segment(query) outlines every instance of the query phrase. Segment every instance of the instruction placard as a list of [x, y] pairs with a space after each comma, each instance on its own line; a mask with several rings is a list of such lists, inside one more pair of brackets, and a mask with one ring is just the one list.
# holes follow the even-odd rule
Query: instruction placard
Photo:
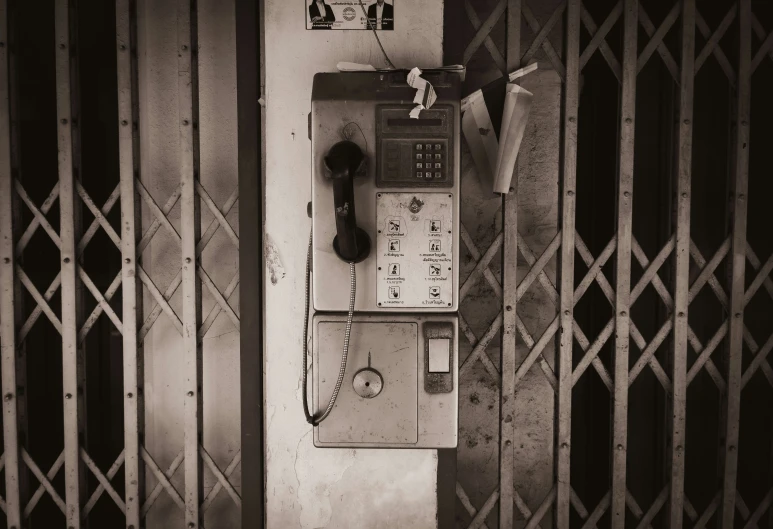
[[360, 1], [356, 0], [304, 0], [306, 8], [306, 28], [310, 30], [372, 30], [394, 30], [394, 0], [364, 0]]
[[377, 193], [377, 244], [378, 288], [377, 301], [379, 307], [399, 307], [428, 309], [451, 306], [453, 301], [454, 278], [453, 241], [453, 194], [446, 193]]

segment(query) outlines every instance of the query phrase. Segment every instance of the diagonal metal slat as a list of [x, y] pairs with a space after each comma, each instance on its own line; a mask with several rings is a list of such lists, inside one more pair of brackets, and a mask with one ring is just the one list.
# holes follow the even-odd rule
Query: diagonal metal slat
[[761, 45], [758, 49], [753, 58], [751, 64], [751, 69], [752, 73], [755, 71], [764, 58], [770, 54], [773, 49], [773, 30], [767, 36]]
[[[86, 519], [101, 496], [107, 489], [100, 478], [98, 487], [94, 491], [85, 505], [82, 512], [82, 520], [86, 520]], [[116, 460], [103, 477], [109, 486], [111, 480], [113, 479], [124, 463], [125, 453], [123, 450]], [[113, 495], [117, 496], [123, 504], [123, 501], [113, 489], [111, 494], [114, 500], [116, 499]], [[96, 468], [92, 460], [90, 464]], [[122, 510], [125, 512], [125, 504]], [[99, 480], [99, 475], [95, 475]], [[97, 472], [99, 472], [97, 467]]]
[[641, 4], [639, 4], [639, 19], [642, 26], [647, 34], [651, 39], [639, 56], [637, 66], [637, 73], [640, 73], [656, 49], [664, 62], [665, 66], [669, 71], [675, 83], [680, 84], [680, 76], [679, 69], [673, 57], [667, 47], [663, 42], [665, 36], [676, 21], [679, 15], [681, 6], [681, 2], [677, 1], [667, 15], [657, 30]]
[[[16, 265], [16, 273], [20, 280], [37, 304], [37, 306], [48, 318], [61, 335], [62, 330], [61, 321], [52, 310], [47, 301], [39, 292], [32, 282], [20, 266]], [[20, 332], [20, 343], [25, 338], [32, 326], [25, 323]]]
[[[78, 340], [79, 344], [83, 344], [87, 335], [100, 316], [104, 311], [106, 305], [110, 310], [112, 317], [109, 312], [108, 315], [112, 320], [117, 317], [110, 307], [109, 303], [116, 292], [122, 285], [122, 274], [119, 272], [108, 287], [103, 297], [93, 284], [89, 289], [95, 291], [100, 297], [95, 296], [98, 302], [97, 306], [93, 310], [80, 329], [78, 335]], [[121, 327], [117, 327], [123, 335], [123, 321]]]
[[[115, 188], [101, 209], [97, 207], [78, 181], [77, 186], [78, 192], [84, 202], [95, 217], [83, 235], [77, 246], [79, 256], [81, 256], [86, 246], [91, 240], [101, 226], [104, 229], [110, 238], [114, 243], [120, 240], [112, 227], [106, 219], [106, 215], [108, 215], [120, 197], [120, 185]], [[114, 234], [116, 238], [112, 238]]]
[[[108, 302], [88, 275], [80, 265], [77, 269], [78, 276], [97, 302], [99, 306], [112, 322], [117, 330], [122, 334], [123, 325], [120, 319], [109, 304]], [[114, 294], [120, 284], [120, 273], [114, 279], [111, 286]]]
[[[472, 504], [468, 496], [459, 482], [457, 480], [456, 485], [456, 495], [462, 504], [465, 509], [472, 518], [475, 519], [478, 512], [476, 508]], [[484, 520], [478, 527], [489, 529]], [[498, 491], [496, 493], [498, 496]]]
[[[170, 299], [171, 295], [167, 296], [166, 293], [162, 294], [155, 284], [142, 267], [138, 265], [137, 268], [138, 276], [144, 285], [146, 286], [160, 308], [168, 316], [175, 327], [182, 336], [182, 323], [175, 312], [168, 303], [168, 299]], [[148, 331], [143, 332], [145, 329], [145, 324], [140, 331], [140, 339], [141, 341]]]
[[[773, 334], [771, 334], [765, 343], [755, 355], [742, 376], [741, 387], [743, 389], [752, 377], [764, 364], [768, 355], [773, 347]], [[771, 378], [767, 377], [768, 381], [771, 382]], [[767, 368], [770, 369], [769, 363]]]
[[[507, 68], [504, 57], [494, 42], [490, 35], [487, 35], [484, 40], [483, 44], [486, 48], [491, 56], [497, 68], [503, 76], [507, 74]], [[471, 4], [469, 0], [465, 0], [463, 4], [464, 9], [467, 16], [475, 31], [477, 31], [481, 28], [482, 23], [477, 13]]]
[[225, 231], [238, 250], [239, 247], [239, 238], [230, 224], [221, 211], [216, 205], [213, 200], [197, 179], [195, 182], [196, 192], [208, 208], [224, 231]]
[[463, 64], [467, 65], [476, 51], [480, 48], [499, 20], [507, 7], [507, 0], [499, 0], [497, 4], [493, 9], [489, 15], [477, 30], [475, 35], [466, 48], [463, 55]]
[[[204, 338], [217, 317], [223, 309], [219, 303], [216, 303], [210, 310], [210, 311], [204, 319], [197, 333], [199, 340]], [[239, 271], [233, 277], [226, 288], [223, 292], [223, 298], [227, 301], [235, 291], [237, 286], [239, 285]]]
[[40, 469], [24, 448], [20, 446], [20, 449], [23, 461], [39, 482], [39, 487], [33, 495], [24, 510], [24, 518], [27, 519], [39, 501], [45, 491], [48, 493], [64, 515], [66, 511], [66, 507], [65, 503], [54, 488], [51, 482], [64, 464], [65, 455], [63, 450], [47, 474], [43, 474]]
[[734, 87], [736, 83], [736, 75], [733, 67], [724, 53], [719, 46], [719, 42], [731, 25], [737, 14], [737, 5], [734, 1], [727, 13], [713, 34], [700, 13], [696, 10], [696, 26], [703, 37], [708, 39], [703, 48], [695, 60], [695, 76], [712, 53], [713, 53], [726, 76], [731, 87]]
[[602, 498], [584, 523], [581, 529], [595, 529], [596, 525], [607, 510], [611, 504], [611, 492], [608, 491]]
[[[157, 303], [152, 309], [143, 323], [138, 334], [138, 341], [142, 341], [155, 323], [162, 312], [167, 311], [166, 307], [167, 303], [174, 295], [182, 282], [181, 269], [170, 283], [166, 291], [156, 299]], [[220, 223], [214, 218], [198, 242], [196, 248], [197, 257], [201, 256], [202, 253], [220, 227]], [[152, 224], [137, 247], [137, 254], [141, 253], [144, 241], [148, 244], [155, 233], [161, 226], [160, 221], [154, 220], [156, 224]], [[180, 188], [178, 187], [162, 209], [163, 214], [168, 214], [180, 198]], [[220, 212], [225, 216], [229, 213], [238, 199], [238, 187], [228, 199]], [[164, 300], [164, 303], [158, 302], [159, 298]], [[155, 225], [155, 232], [151, 229]], [[199, 336], [203, 337], [200, 331]], [[218, 315], [220, 309], [218, 305]]]
[[[202, 510], [205, 511], [209, 508], [220, 492], [224, 488], [224, 484], [219, 479], [218, 482], [212, 487], [202, 503]], [[240, 449], [222, 473], [225, 480], [230, 482], [230, 477], [239, 466], [241, 462], [241, 452]]]
[[[153, 214], [153, 220], [145, 232], [137, 245], [137, 254], [140, 256], [150, 243], [153, 238], [162, 225], [162, 222], [157, 214]], [[181, 195], [181, 187], [178, 185], [174, 192], [168, 197], [167, 201], [161, 209], [161, 215], [165, 219], [175, 206], [179, 200]], [[139, 185], [138, 187], [135, 181], [135, 189], [139, 189]], [[154, 204], [157, 205], [154, 200]]]
[[202, 267], [198, 264], [197, 269], [197, 274], [209, 291], [213, 296], [220, 307], [228, 316], [235, 328], [238, 330], [240, 329], [240, 320], [227, 300], [214, 283], [212, 279]]
[[155, 461], [145, 448], [141, 446], [141, 455], [143, 460], [146, 464], [158, 481], [157, 485], [148, 497], [142, 507], [141, 514], [144, 519], [147, 514], [162, 490], [165, 490], [182, 511], [185, 509], [185, 504], [180, 494], [170, 480], [182, 463], [184, 459], [184, 452], [181, 450], [173, 461], [166, 473], [162, 472]]
[[[753, 250], [751, 246], [747, 245], [746, 257], [749, 262], [756, 271], [761, 267], [761, 262], [759, 258]], [[763, 280], [763, 285], [770, 296], [773, 300], [773, 279], [768, 277]]]
[[486, 354], [486, 349], [490, 343], [496, 336], [502, 325], [502, 312], [500, 311], [498, 315], [478, 342], [474, 347], [472, 351], [464, 361], [459, 370], [459, 379], [461, 379], [464, 375], [472, 366], [476, 360], [482, 360], [487, 370], [492, 377], [498, 380], [499, 376], [498, 371]]
[[[87, 467], [96, 478], [103, 490], [105, 490], [125, 516], [126, 508], [124, 501], [112, 486], [109, 479], [105, 476], [83, 448], [81, 448], [81, 458]], [[86, 513], [84, 508], [81, 514], [82, 521], [86, 519]], [[123, 458], [123, 451], [119, 457], [122, 462]]]
[[605, 40], [609, 32], [620, 18], [622, 14], [623, 5], [621, 0], [619, 0], [607, 16], [601, 26], [594, 30], [595, 24], [589, 12], [583, 7], [582, 16], [583, 23], [586, 27], [593, 35], [590, 41], [580, 56], [580, 71], [584, 68], [597, 49], [600, 49], [602, 55], [620, 83], [622, 69], [619, 62], [610, 49]]
[[113, 228], [106, 219], [104, 215], [108, 213], [119, 197], [120, 190], [120, 186], [116, 186], [109, 199], [108, 203], [112, 201], [111, 208], [105, 213], [97, 206], [78, 180], [76, 180], [75, 185], [76, 192], [95, 218], [90, 225], [89, 230], [96, 230], [98, 226], [104, 230], [116, 247], [120, 249], [120, 238]]
[[[227, 478], [214, 461], [211, 456], [201, 444], [200, 447], [200, 454], [203, 460], [215, 476], [218, 482], [227, 492], [237, 506], [241, 507], [241, 497]], [[201, 510], [205, 510], [204, 504]]]
[[459, 294], [459, 302], [461, 303], [469, 293], [470, 289], [475, 285], [489, 265], [496, 253], [501, 249], [503, 240], [503, 233], [499, 232], [492, 243], [481, 258], [477, 260], [475, 267], [468, 277], [461, 286]]
[[527, 65], [533, 59], [537, 52], [542, 46], [555, 26], [560, 20], [566, 8], [566, 2], [561, 2], [555, 9], [547, 21], [536, 34], [531, 44], [522, 57], [520, 61], [522, 65]]
[[[33, 215], [39, 226], [43, 228], [57, 248], [61, 248], [61, 243], [59, 235], [54, 229], [41, 211], [33, 202], [22, 185], [17, 179], [14, 182], [17, 194], [27, 206]], [[21, 243], [18, 248], [19, 255], [24, 249], [26, 245], [22, 246]]]
[[[566, 80], [566, 69], [560, 55], [557, 53], [546, 35], [544, 40], [542, 41], [541, 46], [551, 64], [563, 81]], [[521, 15], [535, 35], [539, 35], [542, 28], [530, 8], [527, 2], [523, 0]]]
[[[15, 250], [15, 254], [17, 258], [20, 257], [28, 244], [31, 238], [40, 226], [40, 222], [37, 216], [34, 216], [30, 223], [25, 229], [18, 241]], [[43, 216], [47, 215], [53, 205], [59, 196], [59, 184], [57, 182], [48, 196], [42, 204], [39, 209]], [[14, 186], [20, 186], [21, 184], [14, 181]]]
[[[764, 28], [755, 14], [752, 14], [752, 28], [755, 34], [759, 40], [766, 40], [766, 33]], [[773, 61], [773, 50], [768, 52], [768, 56]]]
[[497, 488], [489, 497], [484, 504], [476, 514], [467, 529], [478, 529], [485, 526], [485, 520], [496, 505], [499, 499], [499, 489]]
[[135, 187], [139, 195], [148, 206], [155, 219], [159, 221], [162, 226], [166, 228], [170, 235], [174, 237], [176, 241], [180, 241], [181, 237], [177, 229], [173, 226], [164, 212], [158, 205], [144, 185], [139, 179], [135, 179]]

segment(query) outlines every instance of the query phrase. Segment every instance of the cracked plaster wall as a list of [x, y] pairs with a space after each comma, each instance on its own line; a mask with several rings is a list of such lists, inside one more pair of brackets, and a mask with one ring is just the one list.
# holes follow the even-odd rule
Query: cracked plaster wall
[[[266, 195], [265, 224], [268, 260], [266, 270], [266, 351], [265, 374], [267, 468], [267, 523], [269, 528], [401, 528], [422, 529], [436, 526], [436, 451], [426, 450], [359, 450], [314, 448], [310, 428], [303, 418], [300, 386], [305, 254], [310, 226], [305, 207], [310, 197], [310, 143], [306, 137], [313, 73], [334, 70], [339, 60], [383, 65], [383, 59], [372, 34], [365, 31], [306, 31], [305, 26], [306, 3], [299, 0], [265, 0]], [[420, 2], [397, 2], [395, 32], [379, 32], [386, 50], [397, 67], [434, 66], [442, 64], [443, 0], [427, 0]]]

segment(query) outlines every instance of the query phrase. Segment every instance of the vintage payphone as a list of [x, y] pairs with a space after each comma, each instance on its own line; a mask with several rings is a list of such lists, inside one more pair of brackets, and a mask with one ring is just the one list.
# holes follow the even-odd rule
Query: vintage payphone
[[[307, 264], [306, 317], [310, 299], [314, 310], [310, 332], [312, 370], [307, 371], [308, 337], [304, 336], [304, 389], [311, 378], [311, 410], [304, 397], [307, 420], [314, 425], [315, 447], [451, 448], [457, 445], [458, 405], [458, 347], [460, 82], [454, 73], [425, 71], [423, 77], [433, 85], [438, 100], [415, 119], [410, 117], [416, 90], [406, 83], [406, 71], [321, 73], [314, 76], [309, 129], [312, 151], [312, 233]], [[311, 290], [308, 285], [309, 272], [313, 278]]]

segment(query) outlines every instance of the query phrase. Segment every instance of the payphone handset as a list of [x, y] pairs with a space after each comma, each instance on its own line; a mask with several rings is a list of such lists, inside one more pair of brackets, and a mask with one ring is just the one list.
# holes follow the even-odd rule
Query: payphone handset
[[[455, 73], [425, 72], [423, 77], [433, 85], [438, 99], [416, 119], [410, 118], [415, 90], [407, 84], [405, 71], [377, 72], [320, 73], [314, 76], [309, 129], [312, 151], [312, 229], [306, 273], [314, 278], [310, 291], [307, 284], [307, 316], [310, 299], [316, 312], [312, 322], [312, 400], [316, 413], [310, 413], [304, 398], [307, 420], [313, 424], [315, 446], [456, 447], [458, 384], [455, 377], [458, 369], [459, 188], [460, 79]], [[304, 389], [306, 385], [306, 336], [304, 336]]]

